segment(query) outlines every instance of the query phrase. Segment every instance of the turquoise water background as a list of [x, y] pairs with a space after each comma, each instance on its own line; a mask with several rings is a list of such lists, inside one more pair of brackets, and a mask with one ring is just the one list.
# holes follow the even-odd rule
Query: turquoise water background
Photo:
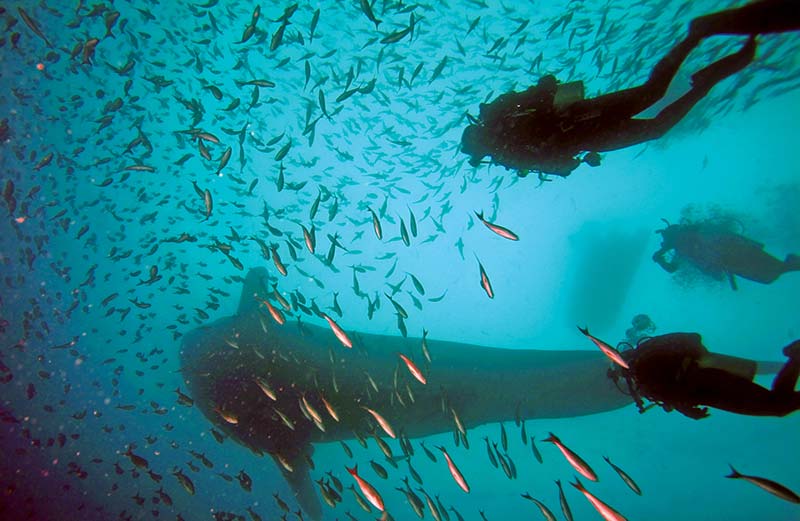
[[[176, 404], [181, 334], [235, 312], [245, 270], [262, 265], [273, 271], [282, 292], [298, 291], [325, 309], [337, 293], [345, 329], [400, 335], [388, 300], [369, 320], [366, 301], [354, 295], [352, 266], [364, 266], [357, 283], [373, 299], [413, 272], [427, 290], [420, 309], [412, 303], [410, 278], [397, 298], [409, 312], [408, 334], [513, 349], [596, 349], [574, 327], [581, 324], [611, 343], [622, 340], [634, 314], [648, 313], [660, 332], [697, 331], [712, 351], [761, 360], [782, 361], [781, 348], [798, 337], [799, 275], [791, 272], [769, 286], [740, 280], [738, 291], [691, 273], [670, 276], [651, 261], [663, 219], [729, 216], [778, 258], [800, 251], [800, 197], [796, 152], [800, 103], [800, 35], [762, 35], [754, 64], [722, 83], [662, 140], [603, 155], [601, 167], [580, 166], [568, 179], [522, 179], [498, 166], [471, 168], [458, 146], [468, 113], [507, 90], [522, 90], [544, 74], [585, 82], [589, 96], [639, 84], [684, 31], [692, 17], [742, 2], [458, 2], [402, 3], [376, 1], [377, 29], [356, 1], [300, 3], [275, 50], [269, 48], [287, 4], [263, 3], [253, 38], [238, 44], [258, 2], [120, 2], [104, 4], [121, 15], [107, 38], [104, 17], [72, 2], [12, 2], [5, 6], [0, 65], [0, 119], [7, 119], [11, 133], [0, 146], [3, 186], [11, 181], [17, 206], [0, 220], [2, 262], [0, 383], [0, 513], [44, 519], [211, 519], [214, 511], [281, 519], [274, 492], [297, 509], [275, 464], [228, 440], [218, 445], [199, 410]], [[797, 445], [800, 417], [752, 418], [716, 411], [699, 422], [655, 408], [643, 415], [632, 407], [576, 419], [528, 419], [526, 431], [541, 441], [551, 430], [592, 465], [601, 477], [589, 490], [630, 519], [800, 519], [798, 507], [741, 481], [727, 480], [728, 466], [800, 489]], [[512, 481], [489, 463], [481, 437], [499, 440], [499, 424], [469, 427], [470, 448], [451, 451], [473, 489], [467, 496], [456, 486], [442, 462], [431, 463], [418, 450], [413, 462], [428, 492], [469, 519], [539, 519], [537, 508], [519, 495], [528, 491], [562, 518], [554, 479], [562, 480], [575, 520], [601, 518], [569, 483], [575, 472], [552, 445], [537, 441], [545, 463], [537, 463], [512, 419], [504, 424], [519, 477]], [[394, 519], [416, 519], [398, 488], [407, 473], [403, 464], [384, 481], [369, 470], [369, 460], [383, 458], [377, 448], [349, 442], [356, 459], [347, 459], [338, 443], [316, 446], [314, 480], [331, 471], [348, 486], [352, 481], [343, 467], [357, 461], [362, 474], [379, 489]], [[691, 55], [666, 97], [674, 100], [696, 69], [739, 48], [745, 38], [720, 35], [707, 40]], [[319, 192], [328, 193], [314, 220], [321, 257], [335, 232], [350, 252], [337, 251], [333, 270], [304, 250], [299, 223], [310, 225], [309, 210]], [[234, 233], [276, 243], [289, 272], [282, 278], [254, 241], [232, 242], [244, 272], [208, 245]], [[195, 126], [218, 136], [221, 144], [206, 143], [212, 160], [203, 159], [185, 131], [192, 126], [192, 113], [181, 100], [195, 100], [204, 108]], [[343, 504], [324, 510], [326, 519], [369, 519], [345, 489]], [[475, 210], [518, 233], [518, 243], [493, 235], [474, 218]], [[135, 472], [124, 452], [131, 442], [163, 481]], [[644, 494], [636, 497], [601, 458], [607, 455], [637, 481]], [[407, 224], [412, 211], [420, 229], [407, 248], [400, 238], [400, 218]], [[190, 497], [170, 473], [176, 465], [191, 477], [198, 492]], [[374, 238], [368, 206], [377, 212], [385, 205], [383, 241]], [[252, 493], [221, 477], [244, 469], [253, 479]], [[476, 255], [490, 276], [496, 297], [490, 300], [481, 289]], [[414, 10], [414, 35], [386, 45], [379, 40], [406, 27]], [[283, 160], [285, 183], [308, 183], [278, 191], [279, 149], [292, 142]], [[191, 181], [213, 194], [214, 208], [209, 220]], [[31, 14], [53, 49], [26, 27], [17, 7]], [[92, 59], [71, 51], [94, 36], [100, 39]], [[338, 103], [350, 72], [358, 92]], [[453, 443], [450, 433], [424, 439], [427, 446]], [[237, 86], [254, 78], [269, 79], [275, 87]], [[206, 468], [187, 451], [205, 453], [215, 468]], [[316, 8], [321, 12], [313, 41], [308, 31]], [[198, 242], [161, 242], [186, 232]], [[216, 175], [225, 148], [232, 147], [230, 162]], [[174, 504], [153, 501], [161, 485]], [[142, 133], [152, 144], [125, 150]], [[163, 279], [142, 285], [154, 265]], [[290, 255], [287, 233], [297, 242], [297, 261]], [[269, 225], [285, 233], [278, 238], [263, 223], [266, 204]], [[481, 392], [489, 393], [503, 382], [487, 381]], [[114, 72], [133, 59], [130, 72]], [[204, 84], [220, 88], [221, 101]], [[154, 171], [124, 170], [142, 164]]]

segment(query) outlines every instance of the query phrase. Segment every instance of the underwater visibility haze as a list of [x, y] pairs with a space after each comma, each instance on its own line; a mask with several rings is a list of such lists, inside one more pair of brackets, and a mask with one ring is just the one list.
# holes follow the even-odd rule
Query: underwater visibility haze
[[[626, 386], [638, 347], [669, 333], [699, 333], [716, 366], [769, 388], [799, 338], [797, 296], [800, 292], [800, 193], [796, 137], [800, 128], [800, 31], [713, 35], [697, 40], [661, 99], [636, 117], [653, 118], [703, 82], [700, 70], [730, 55], [736, 70], [714, 84], [665, 135], [626, 147], [584, 148], [567, 173], [544, 167], [506, 169], [509, 141], [478, 159], [467, 154], [467, 127], [490, 128], [490, 108], [553, 75], [558, 109], [645, 83], [657, 63], [685, 38], [695, 17], [748, 4], [742, 1], [520, 2], [481, 0], [426, 2], [349, 0], [342, 2], [168, 1], [41, 1], [8, 2], [0, 6], [0, 158], [3, 198], [0, 208], [0, 518], [37, 520], [552, 519], [707, 520], [800, 519], [800, 413], [750, 417], [711, 406], [708, 415], [655, 397], [644, 381]], [[537, 113], [516, 105], [511, 127]]]

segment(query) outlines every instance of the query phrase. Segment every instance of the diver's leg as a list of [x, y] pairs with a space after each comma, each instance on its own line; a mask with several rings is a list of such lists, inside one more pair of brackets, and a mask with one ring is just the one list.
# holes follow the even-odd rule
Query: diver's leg
[[739, 414], [758, 416], [784, 416], [800, 408], [800, 393], [791, 392], [787, 394], [783, 394], [766, 389], [748, 379], [717, 369], [708, 368], [697, 371], [693, 376], [693, 386], [695, 403]]
[[700, 38], [717, 34], [764, 34], [800, 30], [800, 4], [795, 0], [760, 0], [738, 8], [725, 10], [696, 18], [690, 22], [690, 35]]
[[[684, 95], [663, 109], [656, 117], [649, 119], [632, 119], [633, 116], [651, 104], [654, 100], [648, 97], [655, 93], [658, 100], [663, 94], [658, 86], [651, 86], [651, 79], [644, 85], [625, 91], [585, 101], [587, 102], [597, 101], [603, 118], [594, 117], [589, 121], [584, 122], [584, 128], [575, 134], [580, 137], [580, 148], [597, 152], [616, 150], [661, 137], [683, 118], [711, 89], [717, 83], [747, 66], [753, 60], [756, 44], [754, 38], [750, 38], [740, 51], [716, 61], [693, 75], [693, 87]], [[603, 100], [614, 95], [639, 91], [647, 103], [644, 107], [636, 104], [640, 101], [631, 101], [624, 107], [625, 99]], [[623, 113], [632, 117], [619, 118]], [[615, 110], [615, 114], [606, 114]], [[581, 115], [578, 110], [575, 116]], [[662, 87], [666, 89], [668, 83]]]
[[654, 67], [647, 81], [642, 85], [577, 102], [570, 106], [570, 114], [574, 117], [580, 119], [583, 113], [590, 114], [592, 118], [599, 118], [605, 121], [616, 121], [630, 118], [642, 112], [662, 98], [665, 94], [676, 73], [688, 55], [698, 45], [699, 39], [691, 38], [686, 38], [671, 49]]
[[769, 256], [770, 262], [763, 265], [758, 277], [749, 276], [745, 277], [761, 283], [767, 284], [772, 283], [785, 273], [793, 271], [800, 271], [800, 257], [794, 254], [788, 254], [783, 262], [773, 257]]
[[682, 119], [717, 83], [743, 69], [752, 61], [755, 51], [755, 38], [750, 38], [743, 48], [736, 53], [725, 57], [699, 71], [692, 76], [693, 86], [686, 94], [665, 108], [654, 118], [645, 121], [645, 128], [639, 142], [661, 137]]
[[695, 73], [691, 77], [693, 88], [707, 88], [709, 91], [716, 83], [741, 70], [751, 63], [755, 55], [756, 42], [754, 36], [751, 36], [742, 48], [737, 52], [714, 62]]
[[647, 119], [628, 119], [621, 122], [615, 127], [610, 126], [587, 136], [583, 143], [583, 149], [599, 152], [605, 152], [625, 148], [662, 137], [674, 126], [711, 90], [707, 88], [692, 88], [692, 89], [660, 112], [655, 118]]

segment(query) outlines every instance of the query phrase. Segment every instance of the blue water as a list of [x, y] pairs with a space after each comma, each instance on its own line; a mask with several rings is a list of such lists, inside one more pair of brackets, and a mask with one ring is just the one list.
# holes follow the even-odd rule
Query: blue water
[[[515, 349], [596, 349], [574, 329], [577, 323], [613, 343], [624, 339], [634, 315], [648, 313], [660, 332], [697, 331], [712, 351], [760, 360], [783, 361], [780, 348], [799, 336], [797, 315], [800, 275], [791, 272], [768, 286], [740, 279], [738, 291], [692, 272], [670, 276], [649, 259], [658, 246], [661, 220], [728, 216], [778, 258], [800, 250], [796, 142], [800, 114], [798, 34], [761, 36], [755, 63], [719, 85], [664, 139], [606, 154], [599, 168], [582, 165], [568, 179], [522, 179], [498, 166], [471, 168], [458, 146], [468, 113], [505, 91], [525, 88], [545, 73], [585, 82], [588, 96], [636, 85], [684, 32], [691, 17], [732, 5], [728, 2], [563, 3], [463, 2], [404, 4], [378, 0], [372, 9], [382, 21], [377, 30], [356, 1], [300, 4], [276, 49], [269, 48], [287, 4], [263, 3], [254, 36], [239, 43], [257, 3], [119, 2], [105, 6], [121, 13], [106, 38], [106, 11], [94, 16], [74, 2], [14, 2], [4, 6], [0, 72], [0, 105], [11, 132], [0, 146], [2, 185], [12, 182], [16, 209], [3, 205], [0, 373], [0, 515], [23, 519], [210, 519], [218, 512], [280, 520], [274, 493], [298, 510], [276, 465], [229, 440], [219, 445], [210, 434], [211, 423], [195, 408], [178, 404], [181, 334], [235, 313], [243, 276], [250, 267], [267, 266], [287, 293], [296, 290], [326, 309], [337, 296], [346, 330], [400, 335], [388, 300], [369, 320], [366, 300], [354, 295], [352, 265], [368, 268], [357, 276], [360, 288], [373, 299], [412, 272], [425, 286], [426, 296], [416, 308], [408, 278], [397, 298], [409, 312], [409, 336], [429, 330], [431, 338]], [[729, 466], [800, 489], [797, 444], [800, 415], [758, 419], [715, 410], [701, 422], [655, 408], [642, 415], [630, 406], [590, 417], [527, 420], [527, 433], [541, 440], [552, 430], [601, 475], [590, 491], [630, 519], [800, 519], [797, 507], [742, 481], [724, 479]], [[519, 495], [528, 491], [561, 517], [555, 480], [561, 480], [575, 519], [601, 519], [584, 497], [567, 484], [575, 473], [553, 445], [537, 442], [545, 463], [537, 463], [511, 418], [504, 423], [518, 476], [512, 481], [489, 463], [481, 437], [499, 440], [500, 425], [468, 426], [471, 449], [455, 448], [450, 433], [425, 438], [426, 446], [446, 444], [472, 487], [467, 495], [456, 486], [442, 462], [432, 463], [418, 450], [413, 462], [427, 492], [469, 519], [538, 519], [538, 509]], [[348, 486], [352, 481], [343, 467], [357, 462], [364, 477], [379, 489], [394, 519], [417, 519], [397, 488], [407, 473], [403, 463], [383, 481], [368, 466], [383, 457], [373, 443], [366, 450], [349, 440], [355, 459], [346, 458], [338, 442], [316, 446], [314, 480], [331, 471]], [[674, 100], [692, 72], [740, 46], [741, 37], [713, 37], [692, 54], [667, 95]], [[333, 270], [305, 251], [300, 228], [320, 190], [327, 194], [315, 218], [319, 254], [327, 254], [328, 235], [338, 234], [348, 251], [337, 250]], [[289, 272], [283, 279], [253, 241], [234, 242], [233, 256], [243, 264], [242, 272], [211, 244], [230, 241], [232, 231], [276, 243]], [[211, 158], [204, 160], [188, 133], [193, 114], [180, 99], [203, 107], [195, 126], [219, 137], [220, 145], [204, 141]], [[324, 505], [325, 519], [369, 519], [347, 489], [335, 510]], [[499, 238], [475, 220], [475, 210], [518, 233], [518, 243]], [[636, 497], [601, 458], [606, 455], [635, 479], [644, 494]], [[124, 452], [131, 443], [162, 480], [137, 472]], [[414, 212], [420, 229], [407, 248], [400, 239], [400, 221]], [[412, 8], [418, 21], [412, 36], [386, 45], [379, 40], [407, 26]], [[263, 222], [265, 204], [271, 225], [296, 239], [298, 260]], [[383, 241], [375, 239], [368, 210], [385, 206]], [[177, 465], [191, 478], [198, 492], [190, 497], [171, 474]], [[490, 301], [481, 288], [476, 255], [490, 276], [495, 295]], [[53, 45], [52, 49], [26, 26], [17, 8], [22, 6]], [[93, 57], [70, 56], [76, 45], [99, 37]], [[254, 480], [252, 493], [219, 475], [235, 476], [242, 469]], [[191, 181], [214, 195], [210, 219]], [[278, 191], [278, 151], [288, 143], [282, 191]], [[351, 88], [373, 86], [338, 103], [351, 70]], [[254, 78], [269, 79], [276, 86], [259, 88], [236, 85]], [[197, 242], [160, 242], [183, 233], [197, 236]], [[208, 469], [187, 451], [203, 452], [215, 466]], [[315, 9], [321, 10], [313, 42], [308, 35]], [[232, 150], [229, 163], [215, 176], [226, 147]], [[142, 285], [154, 265], [162, 279]], [[487, 381], [480, 393], [490, 393], [502, 382]], [[571, 13], [564, 30], [551, 25]], [[159, 487], [173, 499], [170, 507], [157, 493]], [[152, 146], [134, 143], [140, 131]], [[440, 77], [430, 77], [446, 55]], [[142, 164], [154, 171], [124, 170]], [[131, 59], [130, 71], [114, 72]], [[240, 149], [238, 130], [247, 131]]]

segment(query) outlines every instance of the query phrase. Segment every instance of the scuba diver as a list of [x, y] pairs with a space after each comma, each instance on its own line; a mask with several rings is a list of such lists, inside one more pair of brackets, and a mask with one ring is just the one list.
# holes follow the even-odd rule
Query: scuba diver
[[618, 385], [620, 377], [627, 383], [627, 393], [632, 396], [640, 411], [644, 412], [653, 405], [644, 407], [643, 397], [668, 411], [676, 410], [689, 418], [700, 419], [708, 416], [708, 406], [740, 414], [758, 416], [784, 416], [800, 409], [800, 392], [794, 390], [800, 371], [800, 339], [783, 348], [783, 352], [789, 359], [778, 372], [769, 390], [753, 382], [754, 377], [762, 364], [752, 360], [709, 352], [702, 344], [700, 335], [696, 333], [673, 333], [650, 338], [641, 342], [636, 348], [620, 352], [630, 369], [616, 365], [609, 371], [609, 375]]
[[656, 325], [648, 315], [644, 314], [638, 314], [632, 319], [630, 328], [626, 330], [625, 344], [632, 346], [636, 345], [644, 338], [652, 336], [656, 329]]
[[[687, 261], [705, 274], [717, 280], [727, 277], [733, 290], [737, 290], [736, 276], [764, 284], [771, 283], [784, 273], [792, 271], [800, 271], [800, 256], [791, 253], [782, 261], [764, 251], [764, 245], [712, 223], [670, 225], [666, 220], [667, 228], [655, 231], [663, 236], [660, 249], [653, 254], [653, 260], [669, 273], [677, 271], [683, 261]], [[666, 255], [672, 251], [671, 260], [667, 260]]]
[[[471, 123], [463, 132], [461, 150], [470, 156], [469, 164], [476, 167], [489, 155], [492, 162], [515, 170], [524, 178], [530, 171], [566, 177], [583, 162], [593, 166], [600, 165], [600, 152], [616, 150], [661, 137], [683, 118], [716, 84], [746, 67], [754, 58], [756, 44], [755, 35], [800, 30], [800, 8], [795, 0], [761, 0], [737, 9], [730, 9], [697, 18], [691, 22], [688, 36], [674, 47], [657, 63], [646, 82], [639, 86], [584, 100], [583, 82], [559, 83], [553, 75], [546, 75], [524, 92], [510, 92], [502, 95], [489, 104], [481, 104], [478, 118], [468, 115]], [[684, 60], [703, 38], [717, 34], [739, 34], [751, 36], [740, 50], [709, 65], [694, 74], [690, 90], [650, 119], [636, 119], [635, 116], [653, 105], [662, 98]]]

